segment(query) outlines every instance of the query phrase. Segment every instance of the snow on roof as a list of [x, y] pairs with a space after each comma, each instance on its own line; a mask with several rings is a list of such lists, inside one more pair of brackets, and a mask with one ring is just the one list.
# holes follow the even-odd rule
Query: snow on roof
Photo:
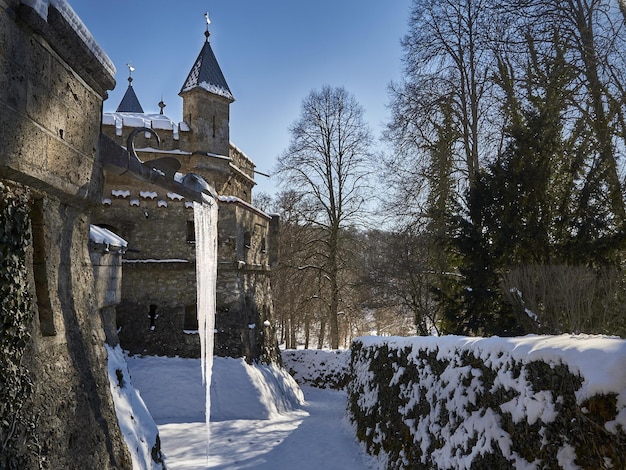
[[135, 148], [136, 152], [157, 153], [163, 154], [178, 155], [182, 155], [187, 156], [192, 155], [192, 152], [185, 151], [178, 149], [167, 150], [151, 147], [144, 147], [140, 148]]
[[101, 64], [111, 76], [115, 75], [116, 69], [109, 57], [98, 44], [82, 21], [67, 2], [66, 0], [21, 0], [21, 3], [32, 8], [43, 20], [47, 21], [48, 17], [48, 10], [50, 5], [54, 7], [74, 30], [87, 46]]
[[236, 145], [231, 141], [229, 143], [233, 150], [237, 152], [244, 158], [253, 166], [256, 167], [256, 165], [248, 155]]
[[128, 246], [127, 241], [117, 235], [109, 230], [95, 225], [90, 225], [90, 239], [94, 242], [100, 244], [106, 244], [114, 247], [125, 248]]
[[124, 126], [131, 127], [149, 127], [153, 129], [178, 131], [185, 132], [189, 131], [189, 127], [184, 123], [175, 123], [172, 119], [165, 115], [161, 114], [157, 114], [133, 112], [105, 112], [103, 115], [102, 124], [114, 126], [119, 129]]
[[[196, 85], [196, 86], [201, 88], [209, 92], [217, 95], [222, 96], [228, 99], [234, 99], [231, 93], [228, 89], [206, 81], [203, 81]], [[183, 89], [183, 91], [187, 91], [193, 87], [192, 85], [191, 87]]]

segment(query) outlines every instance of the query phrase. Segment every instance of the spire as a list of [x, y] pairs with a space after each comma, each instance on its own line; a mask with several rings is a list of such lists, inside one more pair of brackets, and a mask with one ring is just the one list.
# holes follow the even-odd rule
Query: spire
[[210, 45], [209, 38], [210, 34], [209, 30], [210, 20], [207, 12], [205, 13], [206, 25], [206, 30], [204, 34], [206, 38], [204, 45], [180, 91], [181, 95], [193, 89], [199, 88], [216, 95], [223, 97], [232, 102], [234, 98], [225, 79]]
[[132, 86], [133, 79], [132, 76], [132, 72], [136, 69], [129, 63], [127, 66], [129, 70], [129, 74], [128, 81], [129, 85], [121, 101], [116, 110], [116, 112], [125, 112], [140, 113], [144, 113], [142, 106], [141, 106]]

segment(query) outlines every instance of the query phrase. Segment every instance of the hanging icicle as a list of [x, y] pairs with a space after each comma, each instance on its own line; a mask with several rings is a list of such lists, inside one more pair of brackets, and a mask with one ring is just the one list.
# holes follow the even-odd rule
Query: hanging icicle
[[197, 308], [198, 326], [201, 348], [201, 357], [202, 379], [205, 389], [206, 424], [207, 440], [207, 459], [209, 454], [210, 434], [210, 390], [213, 360], [215, 318], [216, 296], [217, 262], [217, 227], [218, 211], [217, 202], [209, 196], [204, 196], [204, 203], [194, 202], [194, 218], [196, 249]]

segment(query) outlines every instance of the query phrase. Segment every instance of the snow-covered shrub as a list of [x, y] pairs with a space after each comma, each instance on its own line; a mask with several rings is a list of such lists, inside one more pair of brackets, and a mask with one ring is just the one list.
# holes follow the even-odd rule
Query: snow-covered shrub
[[314, 349], [293, 350], [292, 349], [282, 351], [282, 358], [285, 367], [294, 378], [299, 385], [307, 385], [319, 388], [344, 389], [347, 385], [349, 378], [350, 350], [320, 350]]
[[389, 469], [568, 468], [626, 468], [626, 341], [611, 337], [562, 335], [553, 337], [537, 336], [504, 339], [500, 338], [427, 337], [417, 338], [357, 338], [352, 345], [351, 368], [353, 378], [348, 387], [348, 413], [358, 436], [371, 454], [377, 455], [382, 466]]

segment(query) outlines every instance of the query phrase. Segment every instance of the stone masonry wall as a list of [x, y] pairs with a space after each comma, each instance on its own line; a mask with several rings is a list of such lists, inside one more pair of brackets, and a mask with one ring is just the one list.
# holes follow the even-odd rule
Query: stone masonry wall
[[[21, 185], [31, 200], [32, 247], [24, 263], [28, 270], [26, 284], [33, 301], [33, 322], [19, 326], [30, 330], [31, 336], [20, 363], [28, 372], [29, 385], [22, 383], [24, 394], [29, 396], [22, 409], [21, 420], [11, 432], [20, 437], [0, 454], [0, 468], [72, 468], [129, 469], [132, 465], [118, 425], [109, 389], [103, 331], [94, 293], [94, 276], [88, 251], [89, 231], [89, 204], [100, 200], [103, 178], [97, 160], [97, 154], [102, 102], [107, 90], [113, 87], [113, 77], [94, 56], [54, 7], [49, 8], [47, 21], [29, 8], [14, 0], [0, 0], [0, 179]], [[13, 417], [0, 416], [3, 434], [5, 423]]]
[[[197, 357], [201, 351], [198, 336], [184, 333], [185, 311], [191, 319], [195, 315], [196, 293], [195, 256], [195, 245], [193, 241], [193, 205], [177, 196], [168, 194], [165, 190], [142, 183], [138, 185], [132, 181], [107, 186], [103, 197], [104, 203], [95, 211], [93, 222], [106, 227], [128, 241], [128, 251], [124, 254], [121, 296], [121, 301], [117, 308], [117, 327], [121, 345], [134, 354], [166, 354], [187, 357]], [[150, 329], [149, 306], [155, 304], [157, 316], [154, 329]]]
[[218, 272], [216, 322], [217, 329], [215, 346], [217, 355], [252, 358], [261, 357], [268, 361], [280, 361], [280, 356], [276, 342], [275, 325], [273, 319], [273, 308], [269, 275], [270, 270], [269, 255], [273, 241], [270, 236], [271, 218], [260, 216], [240, 202], [222, 202], [220, 206], [220, 215], [218, 227]]
[[[199, 356], [199, 337], [193, 334], [196, 298], [195, 263], [195, 244], [193, 240], [193, 208], [187, 201], [170, 196], [163, 190], [144, 184], [125, 184], [120, 180], [104, 189], [103, 202], [93, 216], [93, 223], [107, 227], [129, 242], [129, 249], [123, 259], [122, 300], [117, 309], [117, 324], [121, 345], [132, 353], [176, 355], [194, 357]], [[215, 353], [222, 356], [245, 357], [249, 359], [278, 360], [278, 351], [274, 340], [273, 309], [269, 279], [272, 220], [238, 200], [227, 198], [219, 202], [217, 306]], [[149, 306], [156, 305], [158, 316], [154, 329], [150, 329]]]
[[200, 89], [196, 88], [184, 93], [183, 100], [183, 120], [189, 125], [191, 132], [187, 141], [182, 144], [190, 145], [181, 149], [193, 152], [209, 152], [215, 154], [227, 156], [229, 152], [230, 141], [229, 126], [229, 119], [230, 113], [229, 109], [230, 101], [224, 98], [218, 97]]

